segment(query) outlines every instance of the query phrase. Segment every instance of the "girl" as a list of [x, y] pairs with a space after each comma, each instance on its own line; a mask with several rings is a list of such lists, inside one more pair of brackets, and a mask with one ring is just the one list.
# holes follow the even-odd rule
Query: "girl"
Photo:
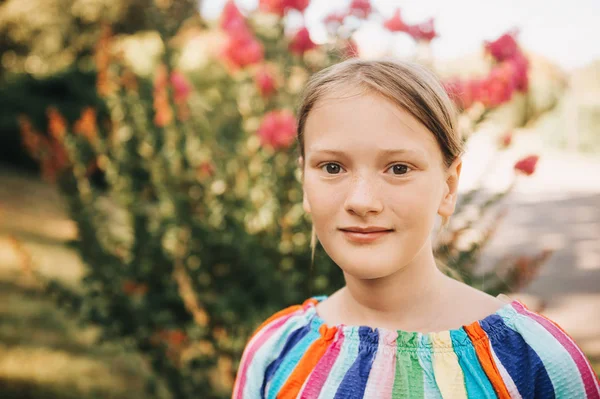
[[316, 236], [331, 259], [341, 268], [347, 285], [330, 296], [317, 296], [274, 314], [256, 330], [246, 347], [236, 376], [233, 399], [287, 398], [600, 398], [599, 381], [579, 347], [556, 323], [528, 309], [522, 302], [501, 295], [496, 298], [451, 278], [438, 269], [433, 254], [431, 234], [437, 214], [445, 225], [455, 209], [461, 165], [462, 143], [458, 133], [453, 105], [434, 75], [419, 65], [395, 61], [350, 59], [316, 73], [307, 84], [299, 110], [298, 135], [305, 211], [311, 214], [313, 223], [313, 256]]

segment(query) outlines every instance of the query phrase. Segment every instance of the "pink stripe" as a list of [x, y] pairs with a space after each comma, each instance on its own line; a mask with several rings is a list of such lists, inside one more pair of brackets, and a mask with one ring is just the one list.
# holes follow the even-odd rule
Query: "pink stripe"
[[343, 329], [339, 328], [337, 333], [338, 337], [334, 338], [334, 342], [329, 347], [326, 352], [314, 368], [305, 384], [300, 396], [300, 399], [310, 399], [318, 397], [323, 386], [340, 352], [344, 339]]
[[598, 381], [589, 363], [583, 354], [580, 349], [568, 335], [557, 327], [549, 320], [543, 316], [528, 310], [520, 303], [515, 301], [512, 306], [520, 313], [533, 319], [548, 330], [565, 348], [572, 357], [576, 364], [582, 377], [586, 392], [587, 398], [600, 399], [600, 388]]
[[274, 320], [255, 335], [251, 342], [249, 342], [240, 362], [241, 367], [239, 369], [238, 373], [240, 373], [239, 382], [235, 387], [232, 398], [238, 399], [242, 399], [247, 376], [247, 371], [253, 358], [262, 345], [273, 335], [277, 328], [284, 324], [288, 319], [304, 311], [304, 309], [299, 309], [298, 311], [290, 313]]
[[381, 387], [377, 396], [378, 398], [387, 399], [391, 399], [395, 376], [396, 360], [396, 351], [395, 346], [397, 339], [397, 332], [393, 331], [386, 331], [380, 334], [380, 338], [383, 342], [380, 346], [381, 356], [378, 355], [381, 364], [374, 368], [372, 366], [372, 372], [375, 368], [377, 374], [375, 379], [379, 383], [375, 386]]

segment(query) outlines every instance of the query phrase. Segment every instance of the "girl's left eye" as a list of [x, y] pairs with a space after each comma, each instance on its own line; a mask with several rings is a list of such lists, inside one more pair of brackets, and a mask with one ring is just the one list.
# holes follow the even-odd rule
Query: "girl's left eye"
[[396, 165], [392, 165], [388, 170], [392, 170], [393, 174], [398, 175], [403, 175], [407, 173], [411, 169], [409, 166], [402, 164], [394, 164]]

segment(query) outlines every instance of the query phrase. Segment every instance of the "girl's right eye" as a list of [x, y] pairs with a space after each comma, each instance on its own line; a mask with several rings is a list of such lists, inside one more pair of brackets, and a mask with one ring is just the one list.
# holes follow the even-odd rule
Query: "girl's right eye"
[[330, 174], [339, 174], [339, 173], [341, 170], [341, 166], [335, 163], [327, 163], [323, 165], [322, 164], [321, 169]]

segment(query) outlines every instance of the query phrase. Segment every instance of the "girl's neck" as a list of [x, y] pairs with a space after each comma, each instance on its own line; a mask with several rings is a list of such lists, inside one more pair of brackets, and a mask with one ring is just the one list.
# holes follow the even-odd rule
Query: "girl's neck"
[[447, 305], [452, 297], [451, 292], [457, 282], [444, 274], [437, 268], [430, 245], [425, 245], [423, 250], [414, 258], [412, 262], [393, 274], [380, 279], [358, 279], [346, 274], [346, 286], [339, 291], [338, 306], [340, 313], [338, 317], [344, 320], [342, 324], [353, 325], [364, 325], [384, 327], [394, 329], [418, 329], [427, 328], [444, 308], [443, 304]]

